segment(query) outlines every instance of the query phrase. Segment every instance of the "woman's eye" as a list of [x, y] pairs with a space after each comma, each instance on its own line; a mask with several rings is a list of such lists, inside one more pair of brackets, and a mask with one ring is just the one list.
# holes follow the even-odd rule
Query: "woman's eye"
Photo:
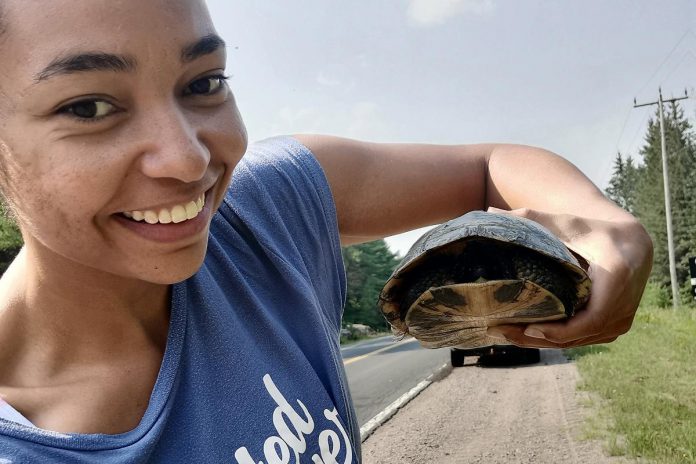
[[60, 109], [58, 113], [69, 114], [79, 119], [88, 120], [98, 120], [107, 116], [116, 111], [116, 107], [108, 102], [100, 100], [86, 100], [68, 105]]
[[212, 95], [222, 90], [225, 85], [226, 77], [224, 76], [209, 76], [197, 80], [190, 84], [186, 89], [185, 94], [190, 95]]

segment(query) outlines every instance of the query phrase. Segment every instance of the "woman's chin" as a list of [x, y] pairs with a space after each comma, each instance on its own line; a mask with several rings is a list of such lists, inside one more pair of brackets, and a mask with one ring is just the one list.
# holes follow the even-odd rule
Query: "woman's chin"
[[196, 274], [203, 264], [205, 256], [206, 247], [202, 247], [202, 250], [188, 250], [179, 252], [174, 256], [160, 257], [157, 259], [147, 259], [143, 260], [141, 265], [125, 270], [125, 273], [139, 280], [156, 284], [168, 285], [177, 283], [185, 280]]
[[155, 284], [170, 285], [182, 282], [194, 275], [200, 268], [200, 266], [196, 268], [189, 270], [191, 272], [182, 272], [181, 268], [176, 270], [176, 271], [154, 274], [147, 276], [143, 276], [142, 280]]

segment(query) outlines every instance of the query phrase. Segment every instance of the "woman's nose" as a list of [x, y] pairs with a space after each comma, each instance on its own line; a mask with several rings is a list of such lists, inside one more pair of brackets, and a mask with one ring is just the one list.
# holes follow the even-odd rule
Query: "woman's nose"
[[149, 129], [144, 131], [149, 139], [146, 152], [140, 157], [141, 170], [147, 176], [153, 178], [172, 178], [185, 182], [193, 182], [201, 179], [205, 174], [210, 161], [210, 153], [207, 147], [198, 137], [198, 130], [185, 114], [178, 108], [167, 111], [165, 115], [157, 118], [157, 124], [150, 124]]

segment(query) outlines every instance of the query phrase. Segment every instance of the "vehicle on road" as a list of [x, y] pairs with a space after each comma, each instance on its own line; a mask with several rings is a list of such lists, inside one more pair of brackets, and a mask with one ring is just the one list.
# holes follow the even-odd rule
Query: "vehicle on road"
[[511, 365], [534, 364], [540, 362], [540, 350], [537, 348], [525, 348], [512, 345], [494, 345], [492, 346], [466, 349], [452, 348], [450, 353], [452, 366], [457, 367], [463, 366], [467, 356], [479, 356], [479, 364], [498, 365]]

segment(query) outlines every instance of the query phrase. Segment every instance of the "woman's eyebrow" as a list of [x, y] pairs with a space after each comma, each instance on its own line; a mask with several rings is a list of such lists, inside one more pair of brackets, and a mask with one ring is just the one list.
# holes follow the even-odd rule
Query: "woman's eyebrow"
[[183, 47], [181, 55], [181, 61], [184, 63], [189, 63], [205, 55], [212, 54], [221, 48], [225, 48], [226, 44], [222, 38], [215, 34], [210, 34], [201, 38], [194, 42]]
[[[137, 67], [137, 60], [131, 56], [114, 54], [96, 51], [71, 54], [64, 56], [55, 59], [34, 77], [35, 84], [56, 76], [84, 72], [104, 71], [119, 72], [133, 72]], [[215, 34], [209, 34], [183, 47], [180, 55], [182, 63], [189, 63], [203, 56], [214, 53], [221, 48], [225, 48], [225, 42]]]
[[83, 53], [72, 54], [54, 59], [52, 62], [41, 71], [35, 75], [34, 80], [36, 84], [58, 75], [62, 75], [88, 71], [105, 71], [126, 72], [135, 70], [137, 63], [135, 58], [123, 55], [119, 55], [101, 52], [87, 52]]

